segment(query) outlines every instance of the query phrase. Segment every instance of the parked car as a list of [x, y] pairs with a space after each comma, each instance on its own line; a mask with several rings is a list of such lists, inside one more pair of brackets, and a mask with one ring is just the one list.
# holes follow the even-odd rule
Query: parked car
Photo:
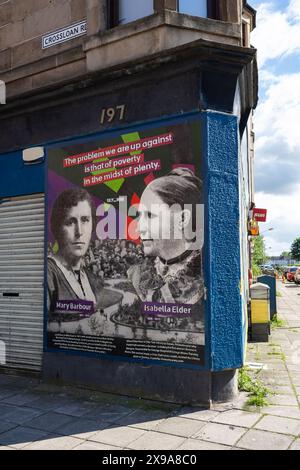
[[287, 281], [292, 282], [294, 282], [295, 273], [297, 269], [297, 267], [289, 267], [287, 273], [286, 278], [287, 276]]
[[271, 265], [266, 265], [262, 266], [262, 273], [266, 275], [275, 276], [275, 270], [273, 266]]
[[294, 281], [298, 286], [300, 283], [300, 267], [298, 267], [295, 272], [294, 277]]

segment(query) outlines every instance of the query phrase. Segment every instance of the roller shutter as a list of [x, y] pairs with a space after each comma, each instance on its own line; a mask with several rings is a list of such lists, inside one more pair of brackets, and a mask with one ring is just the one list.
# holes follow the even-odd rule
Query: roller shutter
[[0, 352], [0, 367], [37, 371], [41, 370], [43, 343], [43, 294], [44, 272], [44, 194], [34, 195], [4, 199], [0, 200]]

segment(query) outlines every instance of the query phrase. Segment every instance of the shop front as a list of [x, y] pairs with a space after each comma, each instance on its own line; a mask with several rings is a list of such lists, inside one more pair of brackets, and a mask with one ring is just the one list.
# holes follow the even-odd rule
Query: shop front
[[118, 73], [111, 71], [84, 83], [75, 83], [60, 92], [54, 90], [42, 97], [8, 106], [2, 116], [3, 138], [0, 145], [1, 182], [0, 219], [0, 339], [5, 347], [6, 355], [1, 367], [7, 370], [24, 370], [39, 373], [47, 380], [88, 385], [105, 391], [172, 401], [205, 403], [231, 398], [236, 390], [235, 371], [243, 362], [243, 316], [240, 286], [239, 141], [241, 123], [245, 118], [238, 85], [243, 69], [253, 56], [232, 45], [229, 54], [216, 46], [204, 47], [200, 44], [192, 49], [183, 47], [162, 60], [157, 58], [141, 65], [134, 64]]

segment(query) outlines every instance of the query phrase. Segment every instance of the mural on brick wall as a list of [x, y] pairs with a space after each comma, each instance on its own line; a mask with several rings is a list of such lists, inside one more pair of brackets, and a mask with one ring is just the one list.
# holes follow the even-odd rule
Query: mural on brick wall
[[203, 195], [202, 190], [200, 121], [193, 119], [142, 127], [138, 130], [111, 134], [79, 142], [73, 142], [51, 148], [48, 152], [47, 178], [48, 182], [47, 200], [48, 208], [47, 257], [47, 349], [133, 358], [139, 360], [151, 360], [204, 365], [204, 287], [202, 258], [204, 235]]

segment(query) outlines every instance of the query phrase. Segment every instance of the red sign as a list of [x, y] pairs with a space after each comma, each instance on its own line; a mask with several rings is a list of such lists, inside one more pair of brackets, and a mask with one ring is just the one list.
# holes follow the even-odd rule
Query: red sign
[[259, 222], [266, 222], [267, 214], [267, 209], [263, 209], [255, 208], [253, 210], [253, 219]]

